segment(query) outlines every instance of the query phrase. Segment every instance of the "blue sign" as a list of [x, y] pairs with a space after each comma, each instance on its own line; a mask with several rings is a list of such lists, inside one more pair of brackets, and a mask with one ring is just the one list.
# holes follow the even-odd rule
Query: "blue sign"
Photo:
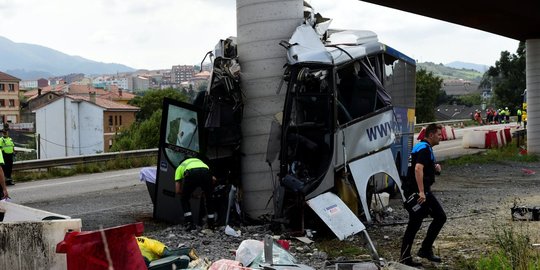
[[161, 161], [160, 164], [160, 170], [163, 171], [167, 171], [168, 167], [168, 165], [166, 161]]

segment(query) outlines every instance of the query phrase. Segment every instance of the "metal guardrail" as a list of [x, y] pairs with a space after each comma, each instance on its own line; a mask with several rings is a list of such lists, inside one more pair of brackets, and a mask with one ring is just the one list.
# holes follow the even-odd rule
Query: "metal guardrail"
[[152, 149], [136, 150], [117, 152], [111, 152], [99, 154], [85, 155], [69, 157], [55, 158], [34, 160], [18, 161], [14, 162], [13, 167], [14, 171], [30, 170], [35, 169], [50, 168], [60, 166], [64, 166], [75, 165], [94, 162], [104, 162], [118, 158], [154, 157], [154, 155], [157, 159], [158, 148]]
[[469, 119], [454, 119], [452, 120], [439, 121], [433, 122], [421, 123], [417, 123], [416, 122], [415, 127], [424, 127], [430, 124], [454, 124], [471, 121], [473, 120]]

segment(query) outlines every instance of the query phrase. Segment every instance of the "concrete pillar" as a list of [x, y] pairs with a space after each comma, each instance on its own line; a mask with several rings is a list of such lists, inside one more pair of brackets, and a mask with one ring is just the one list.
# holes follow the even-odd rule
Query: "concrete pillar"
[[283, 66], [286, 62], [286, 50], [278, 44], [282, 40], [289, 40], [294, 30], [303, 22], [303, 0], [237, 0], [237, 47], [240, 63], [242, 68], [241, 79], [242, 86], [245, 96], [244, 116], [242, 124], [243, 139], [241, 148], [244, 155], [242, 161], [242, 179], [244, 210], [250, 217], [255, 218], [273, 212], [273, 205], [272, 201], [267, 205], [272, 196], [273, 186], [273, 181], [277, 181], [278, 162], [272, 163], [272, 171], [266, 161], [267, 143], [273, 116], [282, 110], [284, 102], [284, 89], [279, 96], [276, 92], [283, 75]]
[[526, 76], [527, 98], [527, 150], [531, 153], [540, 154], [540, 39], [530, 39], [526, 41]]

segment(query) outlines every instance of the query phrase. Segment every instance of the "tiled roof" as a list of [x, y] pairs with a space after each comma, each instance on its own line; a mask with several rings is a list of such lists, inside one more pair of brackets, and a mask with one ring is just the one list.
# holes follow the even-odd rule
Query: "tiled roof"
[[[64, 89], [65, 87], [66, 89], [67, 85], [55, 85], [51, 86], [47, 86], [40, 89], [42, 89], [41, 93], [42, 95], [47, 93], [49, 92], [53, 92], [57, 93], [62, 94], [64, 93]], [[35, 89], [27, 91], [23, 94], [26, 98], [27, 96], [28, 101], [36, 98], [37, 96], [38, 98], [38, 89]]]
[[[95, 99], [95, 104], [107, 110], [114, 110], [133, 111], [137, 111], [140, 109], [137, 107], [125, 104], [118, 103], [113, 101], [97, 97]], [[65, 95], [68, 97], [75, 100], [83, 100], [89, 102], [91, 102], [89, 96], [69, 95]]]
[[485, 111], [483, 111], [480, 105], [473, 106], [469, 107], [464, 105], [441, 105], [436, 108], [435, 113], [437, 121], [445, 120], [458, 119], [470, 119], [471, 115], [477, 110], [480, 110], [482, 113], [482, 115], [485, 115]]
[[20, 79], [10, 75], [6, 73], [0, 72], [0, 81], [21, 81]]
[[106, 90], [99, 88], [95, 88], [92, 86], [88, 85], [84, 85], [70, 84], [69, 87], [69, 94], [74, 95], [83, 94], [87, 94], [90, 92], [95, 92], [97, 96], [100, 96], [106, 94], [107, 92]]
[[120, 93], [117, 91], [110, 91], [105, 94], [100, 96], [102, 98], [112, 100], [130, 100], [132, 99], [137, 95], [124, 91], [123, 90], [121, 96]]

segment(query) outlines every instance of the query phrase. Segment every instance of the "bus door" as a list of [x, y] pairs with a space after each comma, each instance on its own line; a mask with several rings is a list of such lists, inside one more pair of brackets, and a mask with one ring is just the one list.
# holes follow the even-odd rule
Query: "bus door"
[[202, 123], [201, 114], [198, 107], [172, 99], [164, 98], [162, 117], [160, 129], [160, 140], [158, 152], [158, 165], [156, 177], [156, 186], [155, 195], [156, 201], [154, 205], [154, 218], [176, 224], [183, 221], [183, 213], [179, 195], [175, 195], [175, 173], [176, 169], [183, 160], [188, 157], [199, 157], [203, 154], [201, 150], [204, 149], [201, 138]]

